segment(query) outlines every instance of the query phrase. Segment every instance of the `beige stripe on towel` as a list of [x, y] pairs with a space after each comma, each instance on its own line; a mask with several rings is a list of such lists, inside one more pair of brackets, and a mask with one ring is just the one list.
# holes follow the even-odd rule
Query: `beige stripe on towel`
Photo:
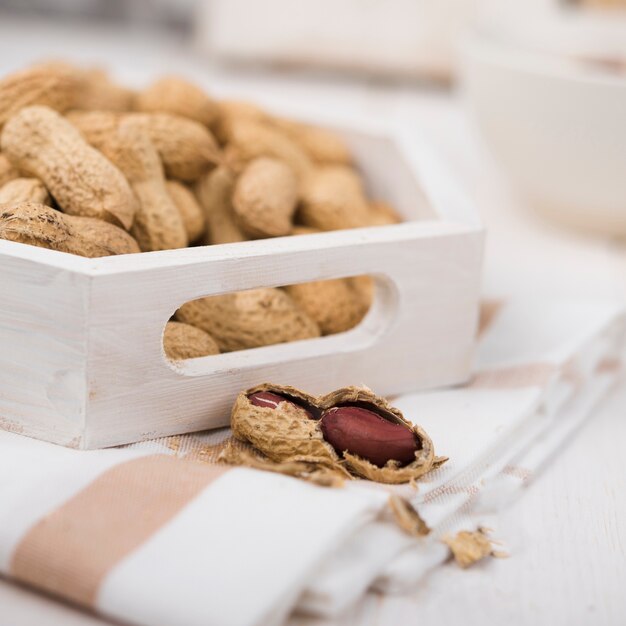
[[148, 539], [179, 512], [209, 484], [223, 474], [229, 468], [190, 461], [184, 461], [163, 455], [154, 455], [124, 462], [105, 472], [75, 496], [42, 519], [22, 538], [13, 555], [9, 572], [20, 581], [85, 606], [94, 607], [101, 581], [116, 564]]
[[511, 389], [537, 386], [541, 387], [548, 383], [549, 381], [558, 370], [557, 365], [550, 363], [533, 363], [497, 368], [490, 370], [479, 371], [470, 381], [466, 388]]

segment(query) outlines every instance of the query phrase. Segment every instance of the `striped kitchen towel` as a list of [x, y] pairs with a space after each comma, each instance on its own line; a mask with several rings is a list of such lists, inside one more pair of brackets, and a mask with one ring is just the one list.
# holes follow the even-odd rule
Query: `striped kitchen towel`
[[[432, 437], [438, 452], [451, 460], [413, 486], [388, 487], [357, 480], [340, 489], [322, 488], [277, 474], [218, 465], [217, 458], [231, 437], [227, 429], [169, 438], [112, 449], [84, 452], [63, 448], [0, 431], [0, 572], [31, 586], [125, 622], [147, 626], [246, 626], [279, 624], [294, 610], [317, 615], [337, 615], [370, 588], [397, 593], [418, 584], [422, 576], [450, 555], [441, 537], [489, 523], [575, 431], [619, 375], [626, 323], [621, 308], [608, 304], [584, 302], [489, 302], [485, 307], [474, 376], [464, 388], [404, 395], [394, 400], [408, 418], [419, 422]], [[407, 497], [432, 529], [428, 536], [419, 539], [403, 533], [390, 518], [387, 504], [390, 492]]]

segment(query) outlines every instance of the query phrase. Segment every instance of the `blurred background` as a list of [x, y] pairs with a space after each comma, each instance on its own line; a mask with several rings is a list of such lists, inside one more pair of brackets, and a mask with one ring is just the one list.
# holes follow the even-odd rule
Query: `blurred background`
[[489, 228], [485, 288], [488, 293], [526, 295], [626, 296], [626, 255], [623, 242], [626, 231], [626, 0], [298, 0], [0, 0], [0, 70], [3, 74], [42, 59], [61, 58], [107, 68], [114, 78], [132, 87], [142, 87], [160, 74], [177, 73], [192, 79], [217, 97], [244, 97], [271, 108], [328, 112], [356, 124], [383, 121], [396, 129], [409, 144], [427, 143], [444, 161]]

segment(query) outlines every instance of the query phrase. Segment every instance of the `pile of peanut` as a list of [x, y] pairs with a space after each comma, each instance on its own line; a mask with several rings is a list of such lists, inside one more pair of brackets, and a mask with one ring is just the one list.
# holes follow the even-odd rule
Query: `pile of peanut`
[[[197, 86], [179, 77], [165, 76], [139, 92], [115, 84], [102, 69], [84, 69], [61, 61], [33, 66], [0, 79], [0, 238], [88, 257], [135, 253], [369, 226], [398, 223], [398, 216], [385, 202], [369, 200], [344, 140], [329, 131], [271, 115], [250, 103], [214, 99]], [[366, 276], [273, 288], [259, 289], [200, 299], [183, 305], [165, 328], [164, 347], [170, 359], [184, 359], [343, 332], [359, 323], [371, 305], [372, 281]]]

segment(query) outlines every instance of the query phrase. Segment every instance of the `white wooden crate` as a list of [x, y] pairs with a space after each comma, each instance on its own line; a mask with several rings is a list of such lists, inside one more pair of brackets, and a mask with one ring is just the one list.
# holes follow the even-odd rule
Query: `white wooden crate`
[[[464, 196], [424, 144], [408, 151], [401, 138], [386, 130], [341, 131], [352, 148], [372, 195], [390, 201], [408, 221], [397, 225], [113, 257], [90, 259], [0, 240], [0, 428], [76, 448], [96, 448], [227, 425], [232, 401], [240, 390], [264, 381], [292, 384], [316, 394], [350, 384], [365, 384], [385, 395], [417, 389], [462, 383], [468, 377], [477, 317], [484, 231]], [[162, 336], [165, 323], [180, 305], [195, 298], [264, 286], [274, 286], [363, 274], [376, 277], [376, 299], [364, 321], [351, 331], [338, 335], [171, 363], [162, 350]]]

